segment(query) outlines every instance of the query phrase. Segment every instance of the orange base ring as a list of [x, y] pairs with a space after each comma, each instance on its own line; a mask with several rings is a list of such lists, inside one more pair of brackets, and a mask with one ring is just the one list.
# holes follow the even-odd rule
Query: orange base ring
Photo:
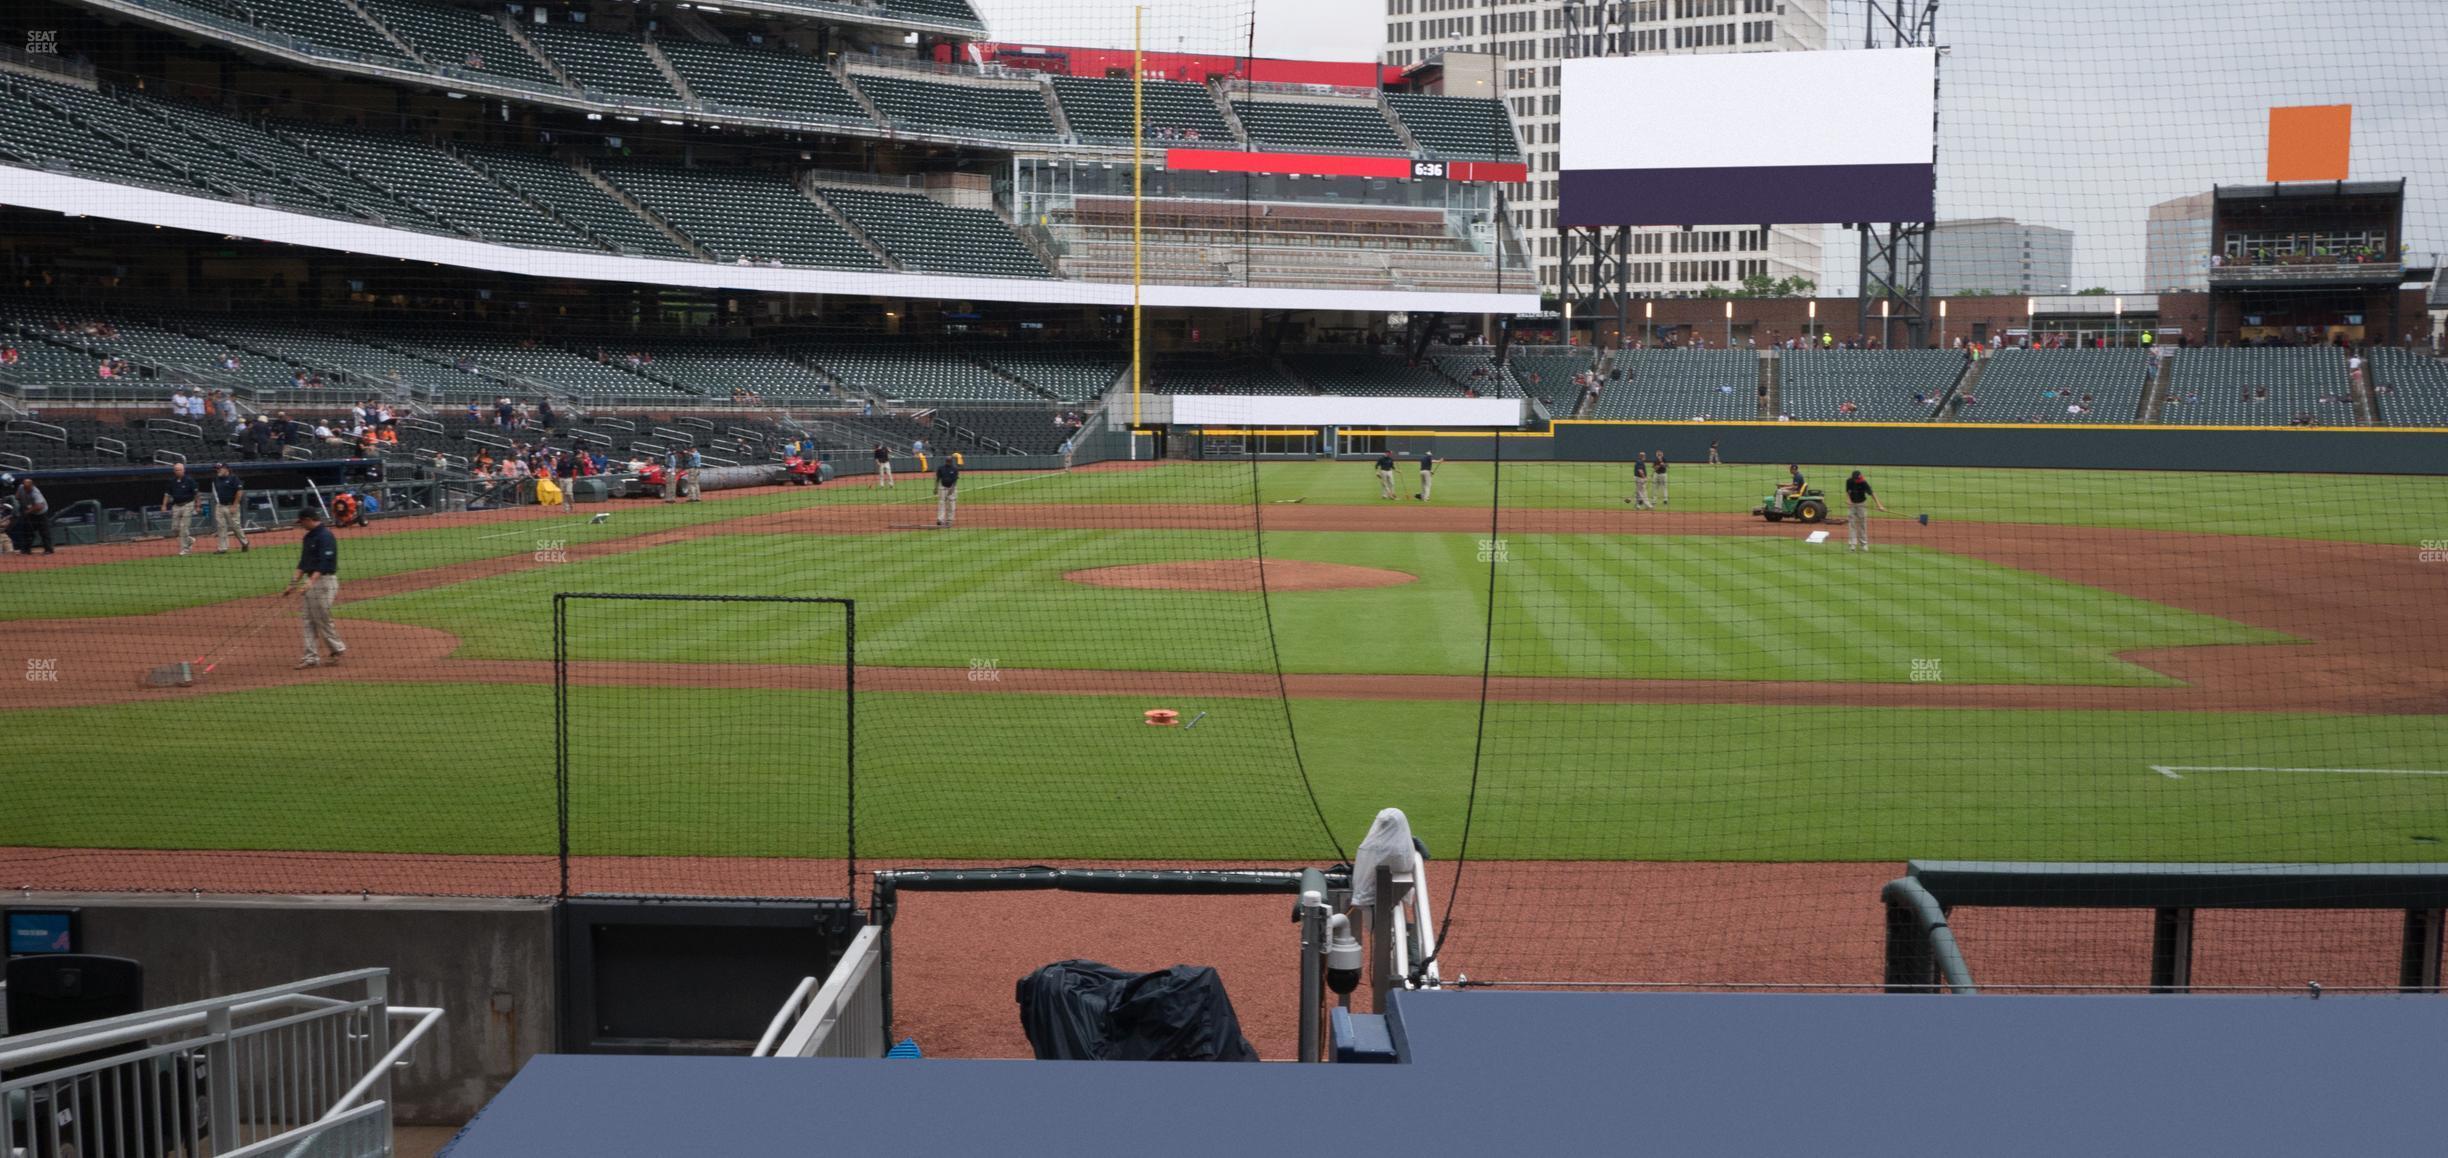
[[1152, 709], [1143, 713], [1147, 724], [1153, 726], [1176, 726], [1179, 721], [1179, 714], [1176, 710], [1164, 709]]

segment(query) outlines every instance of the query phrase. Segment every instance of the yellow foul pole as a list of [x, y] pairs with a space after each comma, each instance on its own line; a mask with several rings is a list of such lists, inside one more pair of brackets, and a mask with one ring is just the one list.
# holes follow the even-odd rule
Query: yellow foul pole
[[1144, 191], [1143, 65], [1142, 26], [1145, 7], [1134, 7], [1134, 39], [1132, 81], [1133, 115], [1133, 182], [1131, 356], [1132, 420], [1134, 429], [1140, 425], [1140, 402], [1143, 367], [1141, 311], [1143, 201]]

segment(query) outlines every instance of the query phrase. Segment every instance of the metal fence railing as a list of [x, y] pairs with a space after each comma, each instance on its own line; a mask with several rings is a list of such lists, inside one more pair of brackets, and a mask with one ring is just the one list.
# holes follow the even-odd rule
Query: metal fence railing
[[815, 977], [804, 978], [774, 1017], [751, 1056], [882, 1058], [890, 1046], [886, 1021], [883, 927], [869, 924], [855, 935], [841, 958], [820, 985]]
[[[33, 1156], [179, 1155], [185, 1158], [237, 1158], [274, 1153], [350, 1158], [390, 1153], [390, 1074], [440, 1018], [441, 1009], [390, 1006], [388, 969], [364, 969], [228, 996], [0, 1039], [0, 1097], [11, 1153]], [[394, 1019], [414, 1019], [407, 1031], [394, 1036]]]

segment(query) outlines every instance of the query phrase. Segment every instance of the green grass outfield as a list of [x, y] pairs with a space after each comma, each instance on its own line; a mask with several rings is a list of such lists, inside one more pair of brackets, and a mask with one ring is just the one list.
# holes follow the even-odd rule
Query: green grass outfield
[[[2437, 479], [2389, 476], [1887, 467], [1871, 473], [1894, 518], [1927, 513], [1935, 520], [2020, 522], [2403, 544], [2438, 538]], [[647, 501], [580, 508], [616, 512], [606, 524], [474, 526], [344, 537], [346, 575], [364, 578], [476, 559], [531, 553], [542, 531], [573, 546], [817, 505], [898, 504], [931, 519], [931, 499], [920, 479], [886, 491], [853, 478], [815, 490], [668, 507]], [[294, 557], [294, 537], [274, 532], [251, 555], [182, 560], [160, 557], [12, 575], [0, 619], [142, 615], [242, 597], [280, 586]], [[1026, 502], [1172, 505], [1251, 502], [1253, 467], [1246, 463], [1171, 464], [1129, 471], [973, 473], [963, 489], [963, 504]], [[1503, 468], [1504, 501], [1507, 508], [1620, 508], [1632, 485], [1629, 464], [1523, 462]], [[1253, 471], [1260, 499], [1337, 505], [1380, 503], [1368, 462], [1264, 463]], [[1682, 464], [1673, 471], [1674, 511], [1745, 513], [1781, 478], [1781, 466]], [[1451, 462], [1440, 468], [1436, 506], [1486, 509], [1496, 468], [1486, 463]], [[1805, 466], [1815, 484], [1833, 493], [1848, 467]], [[1415, 466], [1404, 462], [1403, 483], [1415, 482]]]
[[[1802, 722], [1774, 708], [1508, 704], [1490, 715], [1490, 760], [1534, 771], [1484, 776], [1474, 854], [1494, 858], [1760, 860], [1956, 858], [2432, 861], [2448, 835], [2448, 778], [2310, 773], [2199, 773], [2177, 781], [2151, 771], [2151, 764], [2429, 768], [2448, 747], [2448, 718], [1857, 709]], [[549, 853], [555, 839], [548, 690], [448, 685], [342, 685], [12, 717], [19, 760], [0, 844], [459, 853]], [[1135, 698], [862, 695], [861, 853], [877, 857], [1317, 858], [1315, 819], [1280, 762], [1281, 710], [1271, 701], [1216, 701], [1197, 730], [1144, 728]], [[839, 856], [839, 733], [828, 697], [769, 692], [589, 690], [575, 704], [573, 834], [579, 852]], [[1379, 806], [1400, 802], [1439, 856], [1458, 846], [1477, 718], [1477, 704], [1311, 700], [1292, 705], [1309, 772], [1347, 850]], [[230, 728], [231, 719], [379, 721], [366, 744], [301, 756], [298, 727]], [[91, 738], [164, 754], [157, 763], [96, 770]], [[758, 752], [794, 752], [790, 762], [741, 759], [738, 724], [759, 721]], [[940, 755], [946, 734], [993, 735], [995, 743]], [[1524, 774], [1536, 779], [1544, 805], [1521, 808]], [[1773, 767], [1737, 736], [1775, 740]]]
[[[1950, 680], [1973, 683], [2172, 684], [2114, 655], [2129, 649], [2220, 643], [2285, 643], [2286, 636], [1948, 554], [1904, 548], [1862, 557], [1773, 538], [1656, 536], [1510, 535], [1497, 612], [1499, 675], [1906, 682], [1914, 657], [1944, 656]], [[459, 634], [466, 659], [543, 659], [551, 655], [550, 597], [559, 590], [850, 596], [859, 602], [862, 665], [961, 667], [985, 658], [1006, 667], [1268, 671], [1264, 607], [1254, 594], [1092, 588], [1064, 579], [1066, 573], [1104, 565], [1235, 557], [1247, 553], [1246, 536], [1175, 532], [976, 530], [920, 550], [870, 551], [874, 537], [747, 535], [701, 540], [350, 604], [346, 616], [413, 623]], [[1471, 535], [1348, 532], [1269, 534], [1271, 557], [1362, 565], [1419, 576], [1396, 587], [1275, 593], [1270, 601], [1285, 670], [1314, 673], [1479, 674], [1486, 628], [1488, 570]], [[573, 609], [573, 659], [840, 663], [837, 614], [721, 605], [629, 604]], [[1780, 592], [1853, 588], [1946, 591], [1945, 600], [1850, 600], [1842, 613]]]
[[[1457, 845], [1476, 751], [1483, 751], [1473, 855], [1522, 858], [1803, 859], [1967, 858], [2437, 860], [2448, 834], [2448, 777], [2293, 771], [2160, 776], [2152, 764], [2448, 772], [2448, 717], [1492, 703], [1459, 702], [1304, 700], [1293, 704], [1299, 755], [1347, 848], [1378, 806], [1404, 805], [1441, 856]], [[856, 596], [864, 664], [1266, 672], [1272, 646], [1292, 672], [1476, 676], [1491, 619], [1477, 535], [1285, 531], [1265, 536], [1269, 557], [1391, 568], [1419, 578], [1393, 588], [1254, 594], [1093, 589], [1062, 580], [1075, 567], [1247, 556], [1248, 532], [966, 530], [953, 535], [728, 534], [343, 605], [344, 617], [430, 625], [457, 634], [466, 660], [543, 658], [555, 590]], [[1508, 535], [1493, 654], [1498, 673], [1883, 683], [1910, 681], [1915, 659], [1942, 659], [1946, 683], [2164, 685], [2117, 652], [2214, 643], [2268, 644], [2271, 664], [2287, 663], [2288, 641], [2266, 631], [1933, 550], [1901, 547], [1858, 558], [1776, 537]], [[339, 683], [81, 709], [0, 710], [12, 738], [0, 754], [0, 844], [491, 853], [548, 851], [553, 844], [552, 690], [541, 685]], [[862, 851], [874, 857], [1312, 859], [1322, 855], [1278, 701], [1150, 702], [1008, 692], [989, 695], [867, 694], [860, 701]], [[826, 693], [623, 688], [574, 692], [580, 852], [835, 856], [838, 718]], [[2430, 537], [2432, 479], [1885, 468], [1873, 474], [1893, 514], [2405, 544]], [[541, 538], [581, 545], [813, 506], [889, 503], [928, 510], [925, 487], [851, 485], [678, 507], [623, 502], [610, 523], [506, 521], [342, 538], [346, 577], [358, 579], [535, 551]], [[1236, 503], [1379, 504], [1368, 464], [1170, 464], [1141, 471], [972, 475], [963, 503]], [[269, 535], [253, 554], [14, 571], [0, 618], [133, 616], [271, 592], [288, 578], [295, 538]], [[829, 614], [652, 604], [634, 624], [582, 635], [577, 658], [831, 663]], [[1621, 509], [1628, 466], [1524, 463], [1502, 474], [1506, 506]], [[1675, 510], [1742, 512], [1777, 476], [1773, 468], [1687, 464], [1675, 472]], [[1438, 506], [1486, 507], [1493, 468], [1457, 462], [1440, 471]], [[1150, 705], [1211, 711], [1198, 730], [1146, 729], [1137, 714]]]

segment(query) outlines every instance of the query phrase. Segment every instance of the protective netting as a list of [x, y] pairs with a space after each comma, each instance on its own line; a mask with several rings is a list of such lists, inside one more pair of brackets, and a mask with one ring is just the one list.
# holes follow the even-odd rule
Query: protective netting
[[[1879, 986], [1917, 913], [1881, 889], [1943, 861], [2138, 864], [2131, 878], [1932, 897], [1983, 987], [2394, 987], [2437, 941], [2436, 893], [2366, 878], [2187, 880], [2183, 865], [2441, 866], [2448, 833], [2448, 544], [2426, 432], [2448, 421], [2437, 317], [2448, 134], [2435, 5], [2246, 1], [2141, 25], [2125, 6], [1956, 3], [1941, 13], [1934, 310], [1917, 335], [1853, 293], [1856, 236], [1820, 222], [1640, 227], [1604, 302], [1496, 298], [1555, 285], [1563, 57], [1891, 43], [1863, 0], [1387, 7], [1385, 63], [1311, 69], [1243, 3], [984, 10], [953, 0], [823, 7], [799, 24], [714, 9], [496, 12], [409, 0], [302, 0], [244, 21], [177, 2], [114, 14], [36, 0], [0, 84], [8, 286], [0, 295], [0, 468], [34, 478], [59, 554], [0, 559], [0, 795], [0, 887], [292, 893], [838, 895], [865, 865], [978, 862], [1319, 864], [1347, 856], [1380, 807], [1407, 809], [1451, 918], [1443, 976], [1504, 985]], [[1518, 427], [1466, 437], [1278, 418], [1277, 402], [1523, 398]], [[2273, 109], [2336, 109], [2305, 140], [2345, 146], [2346, 178], [2254, 191], [2297, 159]], [[338, 587], [287, 595], [308, 507], [337, 533]], [[1238, 395], [1245, 423], [1170, 423], [1167, 397]], [[1844, 483], [1859, 468], [1877, 495], [1852, 523]], [[1662, 156], [1706, 126], [1654, 119]], [[329, 600], [332, 631], [305, 641], [306, 600]]]
[[[1490, 677], [1463, 865], [1445, 957], [1481, 982], [1860, 986], [1880, 978], [1882, 887], [1911, 861], [2288, 862], [2437, 862], [2448, 807], [2437, 624], [2410, 477], [1866, 468], [1866, 502], [1848, 503], [1852, 467], [1805, 462], [1708, 464], [1689, 430], [1657, 429], [1668, 472], [1643, 463], [1504, 463], [1489, 494]], [[2021, 899], [1961, 910], [1954, 930], [1975, 975], [1989, 985], [2145, 986], [2152, 920], [2159, 884], [2037, 884]], [[2359, 902], [2213, 879], [2199, 926], [2197, 985], [2397, 984], [2396, 913], [2309, 912]], [[1782, 522], [1734, 512], [1773, 507], [1798, 468], [1806, 489]], [[1841, 452], [1844, 433], [1801, 441]], [[2249, 490], [2249, 510], [2218, 503]]]

